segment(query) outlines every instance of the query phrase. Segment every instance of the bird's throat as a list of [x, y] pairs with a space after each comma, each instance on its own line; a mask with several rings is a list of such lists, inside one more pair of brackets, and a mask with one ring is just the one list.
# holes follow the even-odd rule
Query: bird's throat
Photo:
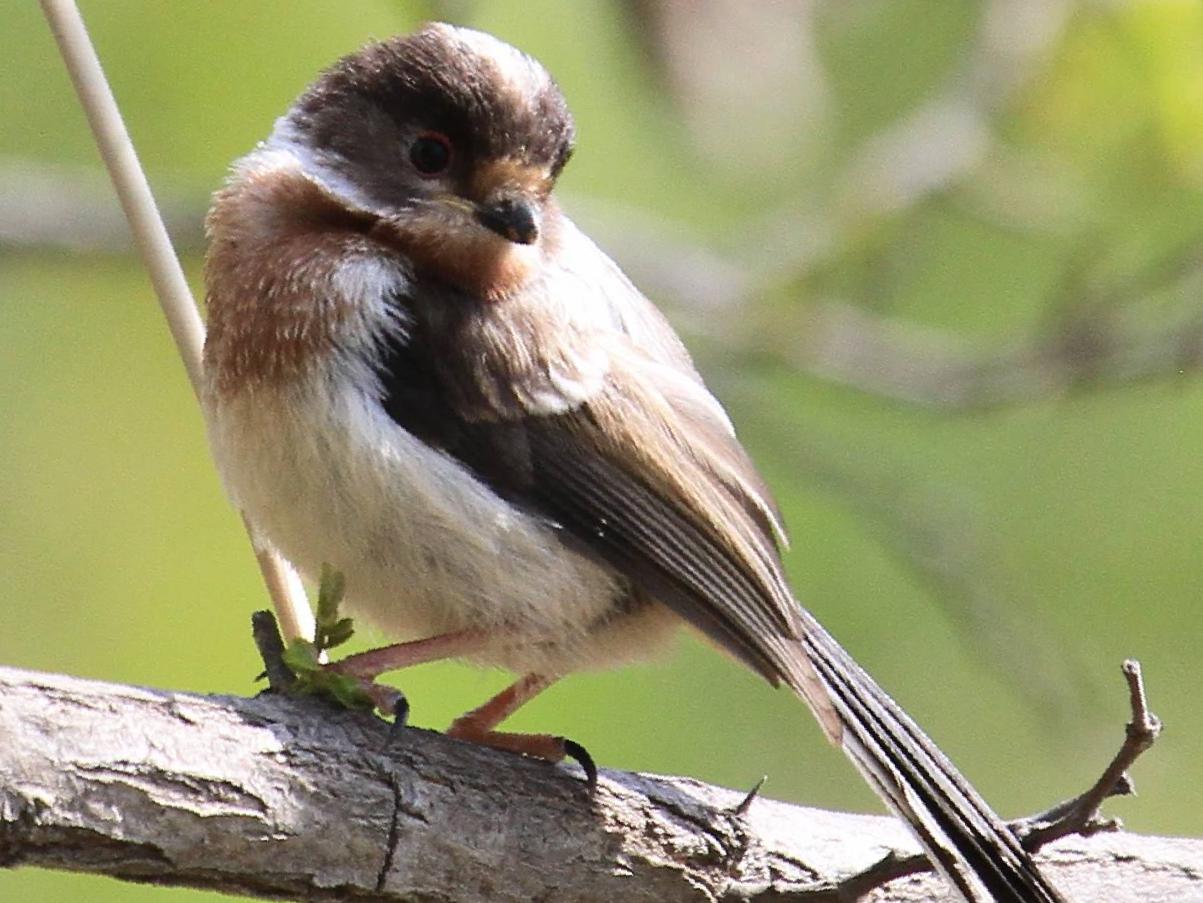
[[509, 241], [480, 226], [451, 225], [433, 216], [381, 220], [372, 231], [372, 237], [402, 254], [410, 261], [419, 277], [432, 277], [488, 302], [500, 302], [518, 293], [535, 278], [543, 262], [544, 250], [541, 244], [523, 245]]

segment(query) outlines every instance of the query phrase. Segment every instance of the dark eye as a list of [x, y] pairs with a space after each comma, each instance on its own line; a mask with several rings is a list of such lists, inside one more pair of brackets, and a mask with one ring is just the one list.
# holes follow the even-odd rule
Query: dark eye
[[409, 156], [411, 162], [421, 175], [432, 176], [441, 174], [449, 168], [452, 157], [451, 143], [446, 136], [435, 132], [424, 132], [419, 135], [410, 147]]

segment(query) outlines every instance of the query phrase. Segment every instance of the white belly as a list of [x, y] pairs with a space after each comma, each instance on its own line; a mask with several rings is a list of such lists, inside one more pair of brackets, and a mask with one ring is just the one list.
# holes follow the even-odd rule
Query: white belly
[[495, 630], [505, 641], [480, 660], [518, 670], [577, 667], [601, 653], [585, 640], [621, 593], [614, 572], [569, 550], [558, 540], [554, 528], [513, 508], [452, 460], [396, 426], [374, 400], [331, 375], [282, 389], [263, 388], [207, 403], [210, 439], [228, 493], [256, 526], [311, 580], [326, 562], [346, 575], [348, 606], [396, 639], [412, 639], [466, 628]]

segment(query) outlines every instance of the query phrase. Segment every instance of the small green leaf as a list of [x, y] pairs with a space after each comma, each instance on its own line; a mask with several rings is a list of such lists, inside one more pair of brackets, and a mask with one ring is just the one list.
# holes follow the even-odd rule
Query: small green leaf
[[377, 704], [365, 687], [370, 685], [357, 678], [338, 673], [322, 663], [322, 653], [345, 642], [353, 635], [354, 627], [352, 618], [340, 618], [338, 612], [345, 590], [345, 580], [342, 574], [328, 564], [323, 564], [317, 602], [315, 638], [313, 642], [298, 639], [291, 642], [282, 654], [283, 661], [296, 677], [294, 692], [324, 696], [349, 709], [373, 709]]
[[332, 622], [338, 618], [338, 608], [343, 598], [345, 591], [345, 576], [327, 563], [323, 563], [319, 587], [317, 609], [317, 615], [319, 622]]
[[329, 649], [338, 646], [350, 639], [354, 632], [354, 627], [352, 619], [348, 618], [343, 618], [330, 627], [324, 638], [323, 649]]
[[323, 565], [319, 586], [316, 617], [315, 645], [319, 651], [324, 651], [347, 641], [353, 634], [353, 621], [348, 618], [340, 618], [338, 610], [345, 593], [345, 579], [342, 573], [336, 570], [327, 563]]
[[282, 657], [283, 662], [299, 679], [322, 670], [318, 648], [312, 643], [302, 639], [294, 639], [283, 652]]

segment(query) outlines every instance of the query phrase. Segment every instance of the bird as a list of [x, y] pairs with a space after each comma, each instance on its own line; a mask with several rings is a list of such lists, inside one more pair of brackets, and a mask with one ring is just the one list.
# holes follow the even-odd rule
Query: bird
[[967, 901], [1062, 901], [1009, 829], [936, 746], [795, 598], [783, 574], [783, 520], [769, 490], [667, 319], [561, 209], [553, 188], [574, 150], [575, 126], [563, 93], [540, 62], [485, 32], [436, 23], [362, 47], [323, 70], [251, 152], [234, 163], [207, 216], [206, 309], [202, 399], [210, 443], [226, 492], [260, 532], [310, 578], [328, 564], [344, 576], [348, 609], [399, 642], [328, 666], [371, 687], [383, 671], [445, 657], [508, 670], [517, 682], [449, 727], [451, 736], [552, 761], [586, 755], [580, 745], [555, 735], [497, 731], [506, 716], [564, 675], [641, 660], [664, 648], [684, 626], [808, 705], [826, 738], [845, 753], [887, 806], [910, 826], [933, 864]]

